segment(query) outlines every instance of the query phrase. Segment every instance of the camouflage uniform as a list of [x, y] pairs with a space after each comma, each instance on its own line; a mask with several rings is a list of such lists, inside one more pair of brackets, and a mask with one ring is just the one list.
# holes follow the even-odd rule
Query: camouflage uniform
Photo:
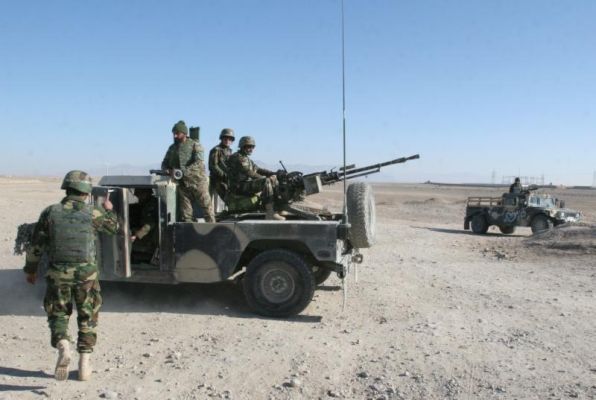
[[275, 172], [266, 169], [260, 168], [252, 161], [247, 153], [241, 149], [228, 158], [228, 185], [230, 193], [240, 196], [251, 196], [259, 194], [262, 203], [273, 202], [277, 188], [277, 181], [275, 178]]
[[178, 183], [178, 195], [182, 220], [186, 222], [193, 222], [193, 210], [192, 205], [193, 201], [197, 201], [203, 210], [205, 220], [208, 222], [215, 222], [215, 219], [211, 203], [207, 178], [204, 163], [204, 154], [203, 147], [196, 141], [187, 137], [184, 142], [176, 142], [169, 147], [162, 162], [161, 168], [164, 170], [181, 169], [183, 173], [183, 177]]
[[[46, 277], [47, 287], [44, 302], [44, 308], [48, 317], [48, 322], [51, 332], [51, 344], [54, 348], [61, 339], [70, 340], [68, 333], [69, 318], [73, 310], [73, 298], [77, 309], [78, 337], [77, 348], [80, 353], [92, 353], [97, 337], [96, 330], [99, 309], [102, 303], [95, 254], [95, 233], [102, 232], [113, 234], [117, 232], [118, 226], [117, 218], [113, 212], [89, 205], [85, 201], [85, 196], [68, 195], [58, 204], [46, 208], [41, 214], [32, 236], [31, 244], [27, 249], [25, 273], [36, 274], [41, 257], [44, 252], [49, 253], [50, 263]], [[77, 221], [75, 230], [64, 229], [64, 222], [69, 223], [73, 220]]]
[[228, 147], [220, 143], [220, 144], [211, 149], [209, 156], [210, 184], [210, 192], [218, 194], [220, 198], [225, 200], [228, 188], [227, 185], [227, 161], [233, 151]]

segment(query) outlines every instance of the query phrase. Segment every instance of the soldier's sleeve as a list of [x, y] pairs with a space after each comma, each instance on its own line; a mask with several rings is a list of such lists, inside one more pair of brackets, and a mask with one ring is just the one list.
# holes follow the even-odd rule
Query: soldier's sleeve
[[269, 177], [270, 176], [275, 175], [275, 172], [271, 171], [267, 169], [261, 168], [255, 165], [256, 171], [258, 174]]
[[39, 262], [42, 256], [43, 252], [47, 250], [49, 242], [49, 213], [50, 209], [48, 206], [41, 214], [32, 235], [31, 243], [26, 250], [26, 263], [24, 269], [23, 267], [25, 273], [36, 273], [37, 271]]
[[99, 232], [110, 234], [114, 234], [118, 232], [119, 225], [118, 220], [116, 214], [112, 211], [105, 210], [98, 207], [94, 207], [92, 211], [92, 222], [95, 229]]
[[193, 145], [192, 154], [192, 158], [193, 162], [203, 162], [204, 160], [204, 152], [203, 148], [201, 144], [195, 141], [194, 141]]
[[209, 158], [209, 168], [211, 173], [216, 176], [221, 180], [225, 180], [227, 175], [226, 173], [220, 166], [223, 162], [221, 159], [223, 155], [217, 148], [213, 148], [210, 153]]
[[251, 160], [247, 157], [243, 157], [240, 159], [241, 163], [241, 167], [244, 173], [251, 178], [256, 179], [264, 177], [262, 175], [258, 173], [258, 168], [255, 168], [255, 167]]
[[172, 151], [172, 147], [170, 146], [167, 151], [161, 164], [161, 169], [164, 170], [170, 169], [172, 168], [171, 155]]

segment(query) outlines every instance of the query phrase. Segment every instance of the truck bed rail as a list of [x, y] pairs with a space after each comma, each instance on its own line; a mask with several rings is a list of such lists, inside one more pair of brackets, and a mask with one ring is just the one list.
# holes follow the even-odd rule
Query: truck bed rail
[[469, 197], [466, 204], [469, 207], [483, 207], [502, 206], [502, 197]]

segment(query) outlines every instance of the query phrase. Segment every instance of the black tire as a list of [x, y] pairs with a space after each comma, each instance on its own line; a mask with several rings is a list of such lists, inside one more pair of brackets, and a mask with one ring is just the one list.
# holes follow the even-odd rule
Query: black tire
[[358, 182], [349, 185], [347, 189], [347, 204], [348, 220], [351, 225], [349, 232], [349, 240], [355, 248], [369, 248], [375, 243], [376, 227], [376, 217], [374, 195], [370, 185], [363, 182]]
[[553, 227], [553, 224], [548, 217], [547, 217], [543, 214], [538, 214], [532, 219], [531, 224], [531, 229], [533, 234], [539, 233], [542, 232], [549, 230]]
[[499, 226], [500, 231], [504, 234], [513, 234], [515, 231], [515, 226]]
[[271, 317], [285, 317], [295, 315], [304, 310], [312, 300], [315, 288], [315, 281], [313, 273], [310, 267], [301, 256], [290, 251], [280, 249], [264, 251], [254, 258], [247, 266], [246, 273], [243, 280], [243, 287], [247, 303], [258, 314]]
[[485, 234], [488, 230], [489, 226], [487, 222], [485, 217], [482, 215], [478, 214], [473, 217], [471, 221], [471, 228], [474, 233], [479, 234]]
[[317, 266], [313, 266], [313, 274], [316, 285], [320, 285], [324, 283], [330, 276], [333, 271], [330, 269]]

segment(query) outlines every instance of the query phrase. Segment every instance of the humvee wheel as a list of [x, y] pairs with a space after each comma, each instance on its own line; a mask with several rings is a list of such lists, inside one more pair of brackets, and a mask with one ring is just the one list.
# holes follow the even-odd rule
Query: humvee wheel
[[499, 226], [500, 231], [504, 234], [513, 234], [515, 231], [515, 227], [513, 226]]
[[533, 234], [539, 233], [548, 230], [552, 228], [553, 226], [552, 222], [544, 215], [542, 214], [538, 214], [532, 219], [531, 224], [531, 229]]
[[488, 230], [489, 227], [485, 217], [482, 215], [476, 215], [472, 218], [471, 225], [472, 231], [477, 234], [485, 234]]
[[349, 185], [347, 189], [347, 204], [348, 220], [351, 225], [349, 232], [349, 240], [355, 248], [369, 248], [375, 243], [376, 218], [374, 196], [370, 185], [363, 182], [358, 182]]
[[331, 269], [319, 267], [320, 266], [313, 266], [313, 269], [312, 269], [316, 285], [320, 285], [326, 281], [329, 277], [333, 271]]
[[297, 314], [304, 310], [312, 300], [315, 288], [315, 279], [310, 267], [299, 254], [285, 250], [277, 249], [263, 252], [258, 255], [248, 264], [243, 282], [243, 288], [247, 302], [252, 309], [259, 314], [272, 317], [285, 317]]

